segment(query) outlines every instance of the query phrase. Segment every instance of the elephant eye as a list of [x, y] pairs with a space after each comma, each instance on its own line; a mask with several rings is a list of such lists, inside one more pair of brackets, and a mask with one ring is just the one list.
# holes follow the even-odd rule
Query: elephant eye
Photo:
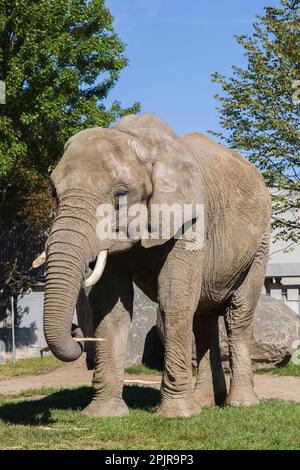
[[124, 189], [122, 189], [118, 190], [115, 194], [116, 199], [117, 198], [126, 196], [127, 194], [128, 196], [128, 190]]

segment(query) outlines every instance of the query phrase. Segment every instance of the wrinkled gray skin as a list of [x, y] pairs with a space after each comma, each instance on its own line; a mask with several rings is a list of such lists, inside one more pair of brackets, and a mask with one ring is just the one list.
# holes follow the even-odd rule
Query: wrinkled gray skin
[[[165, 356], [159, 414], [165, 416], [189, 416], [199, 412], [201, 407], [224, 402], [233, 406], [258, 404], [259, 400], [254, 392], [249, 346], [252, 316], [262, 287], [268, 253], [270, 222], [270, 199], [261, 174], [247, 161], [236, 153], [216, 143], [204, 135], [193, 133], [181, 138], [177, 137], [169, 127], [155, 115], [146, 114], [141, 116], [127, 116], [113, 129], [94, 128], [82, 131], [72, 137], [66, 145], [64, 154], [51, 177], [58, 197], [58, 213], [47, 244], [47, 275], [44, 311], [44, 328], [47, 341], [54, 355], [64, 361], [72, 361], [78, 358], [83, 350], [71, 336], [71, 322], [78, 294], [90, 262], [93, 262], [101, 249], [109, 249], [109, 255], [103, 275], [90, 294], [95, 336], [105, 338], [105, 342], [97, 343], [95, 357], [95, 370], [93, 379], [94, 399], [83, 413], [92, 416], [119, 416], [129, 412], [122, 398], [124, 353], [132, 314], [133, 296], [133, 281], [151, 298], [158, 302], [164, 328]], [[203, 203], [205, 208], [205, 242], [201, 250], [186, 250], [190, 238], [149, 241], [100, 241], [96, 236], [96, 207], [102, 203], [118, 203], [117, 199], [124, 194], [126, 189], [129, 205], [142, 202], [149, 210], [152, 203]], [[219, 352], [217, 318], [224, 314], [230, 347], [231, 385], [227, 396]], [[192, 387], [191, 359], [193, 330], [195, 335], [198, 366], [196, 385]], [[154, 230], [158, 228], [159, 222], [154, 219], [150, 228]]]

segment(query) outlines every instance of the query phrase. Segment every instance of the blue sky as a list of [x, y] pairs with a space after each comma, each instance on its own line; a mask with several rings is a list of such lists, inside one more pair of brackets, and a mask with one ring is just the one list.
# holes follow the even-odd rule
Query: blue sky
[[108, 104], [117, 99], [125, 106], [140, 100], [143, 112], [156, 112], [180, 135], [195, 130], [206, 133], [208, 129], [219, 130], [218, 114], [215, 109], [217, 103], [213, 96], [218, 90], [217, 85], [211, 82], [210, 74], [215, 71], [229, 75], [231, 64], [241, 66], [245, 64], [243, 49], [235, 42], [234, 34], [247, 34], [253, 30], [252, 24], [257, 13], [261, 14], [265, 5], [276, 6], [280, 4], [279, 0], [112, 0], [106, 0], [106, 4], [115, 18], [114, 26], [121, 38], [127, 45], [125, 54], [130, 62], [128, 67], [122, 71], [121, 78], [109, 96]]

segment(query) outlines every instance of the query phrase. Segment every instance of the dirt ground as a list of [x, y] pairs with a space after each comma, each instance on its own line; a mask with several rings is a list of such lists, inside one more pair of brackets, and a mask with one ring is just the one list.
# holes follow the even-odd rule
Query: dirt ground
[[[25, 390], [29, 389], [45, 387], [54, 387], [71, 388], [86, 385], [91, 386], [92, 372], [86, 369], [84, 358], [72, 363], [68, 363], [44, 375], [20, 377], [19, 378], [0, 380], [0, 394], [7, 395], [17, 394]], [[254, 378], [256, 392], [261, 399], [265, 399], [276, 398], [288, 401], [289, 400], [300, 403], [300, 377], [264, 375], [255, 375]], [[156, 375], [125, 375], [125, 383], [131, 384], [135, 383], [155, 388], [159, 388], [160, 384], [160, 377]], [[228, 384], [229, 377], [226, 378]]]

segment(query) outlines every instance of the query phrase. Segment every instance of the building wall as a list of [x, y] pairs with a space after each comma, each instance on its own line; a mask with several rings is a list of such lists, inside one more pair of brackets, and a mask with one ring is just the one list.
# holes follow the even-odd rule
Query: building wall
[[[35, 357], [40, 355], [40, 351], [47, 346], [43, 332], [43, 315], [42, 317], [43, 308], [44, 292], [30, 292], [18, 296], [17, 302], [15, 330], [16, 356], [16, 360], [28, 357]], [[0, 362], [4, 361], [6, 352], [6, 358], [10, 361], [12, 354], [12, 339], [11, 316], [10, 309], [7, 308], [7, 316], [0, 321], [0, 335], [1, 347]]]
[[291, 244], [283, 241], [272, 241], [270, 248], [270, 257], [265, 285], [263, 292], [268, 294], [277, 299], [281, 300], [289, 306], [293, 310], [300, 315], [300, 243], [296, 245], [293, 245], [293, 250], [291, 250]]

